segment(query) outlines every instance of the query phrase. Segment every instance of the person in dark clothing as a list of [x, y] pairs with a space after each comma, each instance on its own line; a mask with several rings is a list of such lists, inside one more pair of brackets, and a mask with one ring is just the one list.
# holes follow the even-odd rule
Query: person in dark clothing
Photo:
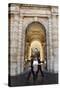
[[39, 70], [41, 73], [42, 77], [44, 77], [43, 70], [42, 72], [41, 64], [43, 64], [45, 62], [40, 60], [40, 55], [39, 50], [36, 55], [38, 62], [38, 69], [36, 73], [36, 77], [38, 77]]
[[41, 62], [39, 58], [37, 59], [38, 61], [38, 70], [36, 72], [36, 79], [38, 76], [39, 70], [41, 73], [42, 77], [44, 77], [44, 75], [41, 67], [41, 63], [44, 63], [42, 62]]
[[32, 73], [33, 77], [33, 80], [35, 80], [35, 74], [33, 70], [33, 64], [34, 56], [31, 56], [31, 70], [29, 71], [27, 79], [29, 80], [29, 79]]
[[[28, 75], [28, 79], [29, 79], [31, 74], [33, 75], [33, 80], [35, 80], [38, 76], [38, 72], [40, 71], [43, 78], [44, 76], [44, 75], [41, 68], [41, 62], [38, 56], [33, 57], [32, 55], [31, 58], [31, 70]], [[34, 71], [34, 67], [33, 63], [34, 65], [34, 61], [37, 61], [38, 62], [37, 69], [36, 68], [37, 71]], [[35, 59], [36, 57], [36, 60]]]

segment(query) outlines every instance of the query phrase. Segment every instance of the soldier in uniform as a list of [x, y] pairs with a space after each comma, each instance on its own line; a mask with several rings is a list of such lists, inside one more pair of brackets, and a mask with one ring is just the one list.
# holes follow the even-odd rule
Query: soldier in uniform
[[44, 75], [41, 68], [41, 66], [40, 55], [39, 51], [35, 51], [35, 52], [34, 56], [31, 56], [31, 70], [28, 75], [28, 80], [32, 72], [33, 78], [34, 81], [38, 76], [39, 70], [41, 73], [42, 77], [44, 77]]

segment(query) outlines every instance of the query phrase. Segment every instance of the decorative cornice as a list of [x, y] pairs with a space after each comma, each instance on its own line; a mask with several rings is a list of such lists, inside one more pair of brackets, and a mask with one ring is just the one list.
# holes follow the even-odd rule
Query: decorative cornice
[[14, 3], [16, 4], [12, 3], [14, 4], [9, 4], [9, 8], [8, 11], [9, 9], [9, 14], [13, 14], [16, 15], [16, 14], [18, 15], [22, 14], [24, 16], [43, 16], [46, 15], [44, 16], [54, 15], [58, 15], [58, 6], [52, 6], [46, 5], [42, 5], [28, 4], [18, 4]]

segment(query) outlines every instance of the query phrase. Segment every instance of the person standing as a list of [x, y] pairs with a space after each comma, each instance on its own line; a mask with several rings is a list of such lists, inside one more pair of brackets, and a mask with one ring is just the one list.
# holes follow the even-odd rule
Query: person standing
[[41, 76], [44, 77], [43, 70], [42, 72], [41, 63], [43, 62], [41, 62], [39, 57], [37, 57], [38, 63], [38, 70], [36, 72], [36, 79], [38, 76], [39, 70], [41, 72]]
[[31, 69], [28, 74], [27, 78], [29, 81], [29, 79], [32, 73], [33, 77], [33, 80], [35, 80], [35, 74], [33, 69], [33, 65], [34, 57], [32, 54], [31, 59]]

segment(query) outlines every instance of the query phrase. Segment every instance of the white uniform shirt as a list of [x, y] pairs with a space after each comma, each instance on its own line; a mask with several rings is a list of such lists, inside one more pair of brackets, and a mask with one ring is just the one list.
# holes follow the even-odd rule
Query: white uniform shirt
[[33, 70], [35, 73], [38, 69], [38, 62], [37, 57], [33, 62]]

